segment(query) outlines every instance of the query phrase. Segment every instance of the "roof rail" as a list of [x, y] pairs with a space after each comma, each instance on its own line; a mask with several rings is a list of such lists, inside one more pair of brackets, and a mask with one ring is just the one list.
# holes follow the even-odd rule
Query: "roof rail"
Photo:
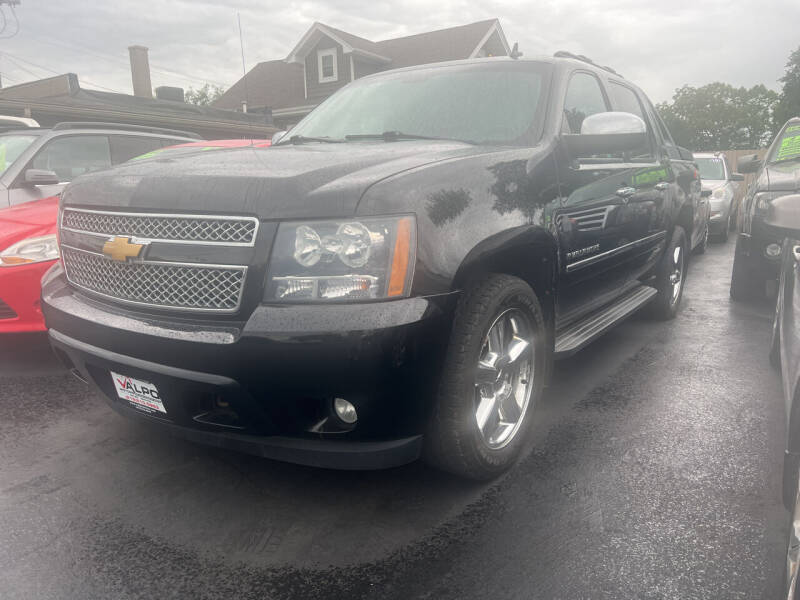
[[138, 132], [158, 133], [190, 138], [197, 139], [203, 139], [199, 135], [193, 132], [164, 128], [150, 126], [132, 125], [121, 123], [91, 122], [60, 122], [51, 129], [54, 131], [77, 129], [107, 129], [124, 130]]
[[554, 53], [554, 57], [559, 58], [568, 58], [585, 62], [592, 65], [618, 76], [624, 77], [610, 67], [597, 64], [589, 58], [583, 55], [579, 55], [566, 51], [558, 51]]

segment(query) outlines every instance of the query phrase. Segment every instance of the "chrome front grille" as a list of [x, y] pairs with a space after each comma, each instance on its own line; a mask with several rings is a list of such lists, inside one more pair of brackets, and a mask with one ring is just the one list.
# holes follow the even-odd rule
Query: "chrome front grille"
[[67, 208], [63, 211], [61, 225], [66, 230], [86, 233], [112, 235], [127, 235], [150, 241], [165, 241], [181, 243], [214, 244], [245, 246], [253, 246], [258, 228], [258, 219], [251, 217], [233, 217], [157, 214], [144, 214], [100, 211]]
[[224, 312], [235, 312], [240, 306], [247, 268], [243, 266], [213, 265], [162, 262], [158, 261], [120, 262], [109, 259], [103, 255], [62, 245], [62, 255], [68, 281], [75, 286], [109, 298], [127, 303], [172, 309]]

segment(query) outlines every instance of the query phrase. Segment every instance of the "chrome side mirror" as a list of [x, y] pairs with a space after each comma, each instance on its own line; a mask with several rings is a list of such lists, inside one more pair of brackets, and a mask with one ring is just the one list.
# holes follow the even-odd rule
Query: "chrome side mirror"
[[586, 117], [582, 122], [580, 134], [564, 134], [563, 138], [567, 149], [572, 156], [576, 158], [600, 154], [609, 154], [633, 150], [643, 146], [647, 143], [646, 125], [640, 117], [631, 113], [623, 112], [603, 112]]

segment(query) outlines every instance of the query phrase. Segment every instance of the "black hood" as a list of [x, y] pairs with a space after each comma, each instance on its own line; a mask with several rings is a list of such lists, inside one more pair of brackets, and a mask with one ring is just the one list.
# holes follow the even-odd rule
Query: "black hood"
[[112, 207], [199, 213], [250, 214], [265, 219], [281, 219], [348, 216], [353, 214], [362, 195], [372, 184], [403, 171], [442, 161], [485, 154], [488, 149], [455, 142], [429, 141], [381, 142], [371, 143], [313, 143], [262, 148], [221, 149], [173, 157], [164, 157], [130, 162], [112, 169], [80, 177], [64, 191], [64, 205], [107, 208]]
[[768, 164], [764, 170], [764, 180], [760, 177], [759, 184], [759, 189], [763, 187], [763, 191], [768, 191], [789, 192], [800, 191], [800, 162], [796, 161], [784, 161], [786, 162]]

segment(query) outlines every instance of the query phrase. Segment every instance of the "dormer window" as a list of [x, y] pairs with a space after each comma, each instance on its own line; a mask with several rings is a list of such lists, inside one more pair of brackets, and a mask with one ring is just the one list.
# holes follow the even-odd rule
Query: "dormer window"
[[319, 83], [324, 83], [337, 81], [338, 77], [337, 58], [337, 51], [334, 47], [329, 49], [321, 50], [317, 51], [318, 65]]

